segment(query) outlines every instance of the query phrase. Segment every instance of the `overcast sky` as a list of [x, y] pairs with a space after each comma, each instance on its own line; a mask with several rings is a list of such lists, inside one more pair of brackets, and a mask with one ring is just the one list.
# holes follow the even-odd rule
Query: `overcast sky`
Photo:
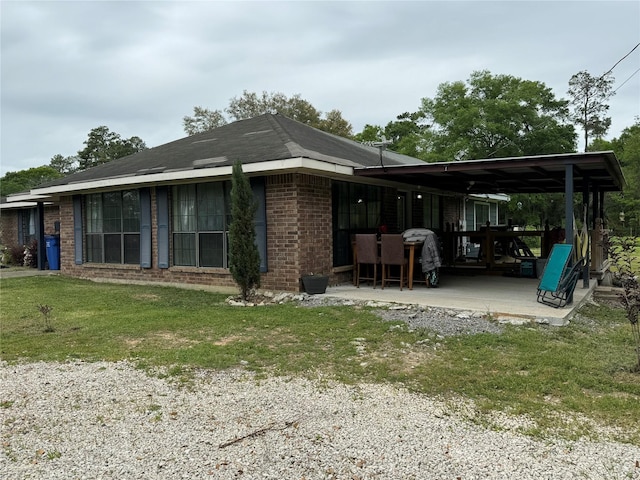
[[[323, 112], [338, 108], [357, 134], [367, 123], [384, 125], [402, 112], [418, 110], [422, 97], [434, 98], [441, 83], [467, 80], [473, 71], [484, 70], [542, 82], [553, 90], [557, 98], [567, 98], [568, 80], [582, 69], [593, 75], [603, 74], [640, 42], [640, 1], [567, 1], [329, 2], [99, 1], [73, 2], [1, 0], [1, 174], [48, 164], [54, 154], [75, 155], [93, 128], [104, 125], [124, 138], [140, 136], [150, 148], [185, 136], [181, 118], [192, 114], [194, 106], [223, 110], [242, 91], [296, 93]], [[612, 127], [608, 138], [616, 137], [640, 115], [640, 46], [614, 68], [616, 96], [609, 102]]]

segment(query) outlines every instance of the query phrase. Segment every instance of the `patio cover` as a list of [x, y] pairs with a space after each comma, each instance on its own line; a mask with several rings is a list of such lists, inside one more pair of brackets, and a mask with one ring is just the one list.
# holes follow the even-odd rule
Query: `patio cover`
[[379, 166], [358, 168], [354, 169], [354, 175], [359, 176], [390, 180], [416, 185], [436, 187], [440, 189], [465, 194], [508, 194], [565, 193], [565, 226], [566, 238], [572, 239], [574, 234], [574, 223], [573, 197], [575, 192], [583, 192], [583, 203], [589, 203], [589, 194], [593, 195], [593, 208], [592, 219], [603, 216], [604, 191], [621, 191], [626, 185], [619, 161], [612, 151], [547, 155], [448, 162], [425, 163], [420, 165], [384, 165], [384, 156], [381, 151], [381, 162]]
[[567, 192], [567, 179], [570, 174], [573, 180], [569, 186], [576, 192], [593, 191], [621, 191], [625, 184], [620, 164], [612, 151], [501, 158], [448, 162], [426, 163], [418, 165], [384, 165], [384, 155], [380, 166], [357, 168], [353, 171], [356, 176], [370, 177], [417, 185], [432, 186], [449, 191], [468, 194], [476, 193], [481, 194], [503, 193], [508, 194], [558, 193]]

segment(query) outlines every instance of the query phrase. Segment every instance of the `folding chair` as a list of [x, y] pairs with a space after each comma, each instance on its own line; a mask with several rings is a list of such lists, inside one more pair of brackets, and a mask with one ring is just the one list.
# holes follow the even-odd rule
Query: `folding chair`
[[573, 301], [573, 293], [579, 277], [581, 268], [583, 264], [583, 259], [581, 259], [571, 266], [571, 262], [573, 246], [570, 244], [555, 244], [552, 249], [539, 283], [537, 293], [537, 302], [545, 304], [556, 308], [563, 307]]

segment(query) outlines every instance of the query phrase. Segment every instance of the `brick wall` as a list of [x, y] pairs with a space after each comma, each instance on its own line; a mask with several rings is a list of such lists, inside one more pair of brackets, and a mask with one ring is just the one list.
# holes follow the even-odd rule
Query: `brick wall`
[[60, 248], [60, 269], [62, 273], [73, 274], [75, 266], [74, 261], [74, 247], [73, 242], [74, 236], [73, 213], [73, 208], [72, 197], [61, 197], [59, 204], [60, 228], [60, 238], [59, 242]]
[[[0, 244], [7, 246], [17, 245], [19, 237], [18, 231], [19, 225], [19, 213], [20, 209], [3, 209], [0, 218]], [[44, 207], [44, 230], [45, 234], [51, 234], [55, 233], [55, 222], [60, 219], [58, 206], [53, 206], [49, 205]], [[30, 209], [22, 209], [22, 212], [27, 216]]]
[[262, 275], [263, 288], [297, 291], [301, 289], [300, 276], [310, 273], [330, 274], [332, 265], [331, 187], [330, 179], [301, 174], [286, 174], [267, 177], [266, 199], [268, 258], [269, 273]]
[[[331, 273], [332, 257], [331, 184], [329, 179], [301, 174], [287, 174], [268, 177], [266, 185], [267, 238], [268, 272], [261, 274], [261, 285], [262, 289], [297, 291], [301, 289], [300, 276], [309, 273]], [[166, 269], [158, 269], [157, 223], [155, 190], [152, 188], [152, 268], [144, 269], [136, 265], [75, 264], [74, 253], [73, 203], [71, 197], [63, 197], [60, 202], [61, 235], [61, 273], [83, 278], [125, 281], [192, 284], [221, 287], [235, 290], [235, 283], [228, 270], [215, 268], [173, 267]]]
[[0, 217], [0, 244], [6, 247], [14, 246], [18, 241], [18, 214], [17, 210], [10, 210], [2, 210]]
[[462, 212], [461, 205], [462, 197], [444, 196], [442, 198], [443, 220], [443, 229], [446, 229], [447, 224], [453, 225], [455, 230], [459, 230], [459, 221], [462, 220]]
[[45, 234], [55, 234], [55, 222], [58, 222], [60, 220], [59, 209], [57, 205], [55, 206], [44, 206], [44, 230]]

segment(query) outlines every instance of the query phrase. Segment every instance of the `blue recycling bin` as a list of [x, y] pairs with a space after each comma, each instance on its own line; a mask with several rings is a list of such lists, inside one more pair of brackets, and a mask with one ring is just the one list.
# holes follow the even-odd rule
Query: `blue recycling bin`
[[45, 239], [46, 255], [50, 270], [60, 270], [60, 252], [59, 235], [45, 235]]

